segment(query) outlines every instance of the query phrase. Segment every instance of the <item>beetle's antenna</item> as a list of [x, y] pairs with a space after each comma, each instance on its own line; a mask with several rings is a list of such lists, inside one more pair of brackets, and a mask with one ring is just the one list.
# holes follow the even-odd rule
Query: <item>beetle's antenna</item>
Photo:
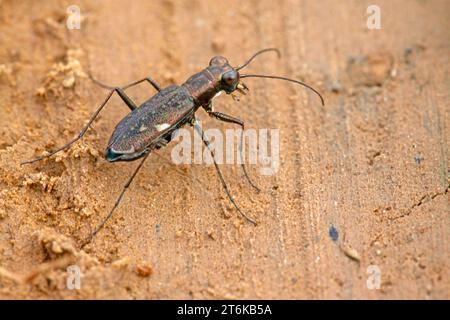
[[322, 106], [324, 106], [324, 100], [321, 94], [315, 89], [309, 85], [303, 82], [296, 80], [284, 77], [278, 76], [267, 75], [247, 74], [243, 74], [245, 75], [240, 75], [240, 78], [248, 78], [252, 77], [259, 78], [263, 78], [276, 79], [283, 80], [295, 83], [303, 86], [311, 90], [318, 95], [321, 101]]
[[275, 48], [266, 48], [268, 49], [264, 49], [257, 52], [242, 65], [234, 69], [237, 71], [238, 71], [243, 68], [247, 66], [254, 58], [263, 53], [271, 51], [275, 51], [277, 54], [279, 59], [281, 56], [281, 54], [279, 50]]

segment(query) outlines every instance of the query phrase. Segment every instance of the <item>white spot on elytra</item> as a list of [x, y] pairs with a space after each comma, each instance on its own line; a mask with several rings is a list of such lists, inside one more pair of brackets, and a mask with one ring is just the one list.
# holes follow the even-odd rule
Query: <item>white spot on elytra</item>
[[155, 127], [158, 132], [162, 131], [170, 127], [171, 126], [167, 123], [162, 123], [164, 124], [159, 124], [155, 125]]
[[139, 132], [142, 132], [148, 129], [145, 125], [143, 125], [139, 128]]

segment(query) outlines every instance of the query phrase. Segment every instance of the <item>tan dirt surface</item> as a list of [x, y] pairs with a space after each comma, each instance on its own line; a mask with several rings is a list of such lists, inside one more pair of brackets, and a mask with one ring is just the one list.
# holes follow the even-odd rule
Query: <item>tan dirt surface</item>
[[[381, 30], [368, 30], [366, 7], [374, 1], [171, 1], [10, 1], [0, 1], [0, 298], [240, 299], [407, 298], [450, 298], [449, 113], [450, 1], [376, 1], [381, 9]], [[322, 109], [316, 95], [289, 83], [259, 79], [246, 80], [251, 92], [238, 103], [225, 94], [216, 100], [215, 109], [243, 118], [248, 128], [280, 128], [280, 168], [274, 176], [261, 176], [259, 164], [250, 166], [250, 173], [264, 191], [257, 195], [245, 181], [239, 165], [221, 165], [238, 204], [259, 223], [255, 227], [244, 221], [229, 204], [212, 165], [174, 165], [170, 160], [172, 145], [151, 155], [112, 218], [91, 244], [81, 250], [82, 242], [108, 212], [137, 162], [110, 164], [102, 156], [113, 127], [129, 110], [115, 95], [82, 142], [48, 160], [25, 166], [19, 164], [60, 146], [76, 136], [83, 125], [108, 93], [87, 78], [89, 72], [110, 85], [123, 85], [150, 75], [164, 86], [181, 82], [206, 66], [213, 55], [225, 55], [233, 65], [239, 65], [254, 52], [265, 47], [278, 47], [283, 55], [279, 60], [274, 53], [259, 57], [245, 71], [283, 75], [306, 81], [323, 93], [327, 105]], [[73, 3], [82, 10], [81, 30], [69, 30], [66, 26], [66, 9]], [[82, 273], [80, 290], [66, 289], [67, 266], [78, 265]], [[147, 83], [127, 91], [140, 104], [155, 93]], [[197, 113], [205, 128], [233, 128], [212, 119], [201, 110]], [[380, 290], [370, 290], [366, 284], [375, 267], [381, 271]]]

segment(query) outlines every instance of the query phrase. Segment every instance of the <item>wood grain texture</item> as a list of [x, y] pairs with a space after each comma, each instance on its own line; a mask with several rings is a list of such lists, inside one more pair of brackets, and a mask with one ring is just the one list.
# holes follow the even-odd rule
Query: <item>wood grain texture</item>
[[[80, 1], [83, 18], [80, 31], [65, 28], [65, 11], [70, 2], [20, 3], [5, 0], [0, 6], [0, 298], [82, 298], [331, 299], [449, 299], [450, 291], [449, 119], [450, 7], [448, 1], [376, 1], [381, 9], [381, 30], [368, 30], [366, 26], [368, 1], [201, 1]], [[125, 84], [150, 75], [164, 86], [185, 81], [190, 75], [206, 66], [212, 56], [221, 54], [237, 66], [258, 49], [277, 46], [282, 52], [281, 60], [271, 53], [253, 62], [247, 72], [283, 75], [300, 79], [316, 87], [325, 96], [325, 109], [314, 94], [288, 83], [259, 79], [245, 79], [251, 93], [237, 103], [224, 94], [215, 102], [215, 109], [244, 119], [248, 128], [280, 128], [280, 168], [274, 176], [260, 176], [259, 165], [251, 166], [251, 174], [264, 191], [257, 195], [247, 184], [238, 165], [221, 165], [238, 204], [259, 222], [256, 228], [244, 222], [229, 204], [211, 165], [175, 165], [170, 162], [171, 146], [150, 157], [108, 225], [84, 251], [79, 248], [83, 240], [107, 212], [137, 163], [108, 164], [101, 156], [114, 126], [128, 111], [116, 96], [82, 142], [56, 159], [21, 168], [18, 163], [52, 149], [72, 138], [107, 93], [81, 74], [90, 72], [111, 86]], [[72, 256], [83, 271], [82, 290], [67, 291], [65, 265], [57, 262], [66, 255]], [[367, 288], [368, 266], [377, 265], [382, 273], [380, 290]], [[128, 91], [139, 104], [155, 92], [145, 84]], [[27, 283], [21, 282], [22, 277], [50, 260], [56, 264]], [[198, 116], [205, 128], [231, 129], [200, 112]], [[136, 270], [138, 264], [151, 267], [151, 275], [143, 278]], [[75, 85], [64, 88], [62, 82], [73, 75]]]

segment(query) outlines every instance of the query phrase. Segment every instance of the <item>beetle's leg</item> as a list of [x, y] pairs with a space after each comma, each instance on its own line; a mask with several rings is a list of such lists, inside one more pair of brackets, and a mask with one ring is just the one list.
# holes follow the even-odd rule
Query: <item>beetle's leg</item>
[[114, 89], [121, 98], [130, 109], [132, 111], [136, 109], [137, 107], [137, 105], [133, 102], [131, 98], [130, 99], [126, 93], [125, 93], [124, 89], [120, 88], [114, 88]]
[[194, 121], [194, 127], [195, 129], [201, 137], [204, 143], [209, 150], [211, 154], [213, 161], [220, 180], [225, 191], [228, 197], [234, 206], [241, 215], [249, 222], [255, 225], [256, 225], [256, 222], [250, 218], [242, 211], [241, 210], [234, 200], [234, 199], [231, 195], [227, 185], [222, 174], [218, 165], [215, 159], [215, 154], [213, 150], [211, 148], [210, 143], [197, 121]]
[[111, 90], [107, 97], [97, 110], [93, 113], [87, 124], [85, 125], [76, 138], [73, 139], [67, 143], [63, 146], [53, 151], [46, 155], [35, 158], [35, 159], [22, 162], [20, 165], [33, 163], [50, 157], [59, 152], [68, 148], [74, 143], [81, 139], [84, 135], [92, 123], [104, 107], [111, 97], [115, 90]]
[[157, 91], [161, 91], [161, 87], [150, 77], [147, 77], [143, 79], [134, 82], [122, 87], [114, 87], [107, 85], [96, 79], [90, 74], [89, 75], [90, 77], [93, 82], [102, 87], [107, 89], [114, 90], [115, 90], [122, 99], [132, 111], [137, 108], [137, 105], [133, 102], [131, 98], [130, 99], [124, 90], [133, 86], [141, 83], [145, 81], [149, 82]]
[[208, 113], [212, 112], [214, 109], [214, 107], [213, 102], [214, 98], [212, 99], [208, 102], [209, 103], [203, 106], [204, 110]]
[[[150, 76], [147, 77], [142, 79], [131, 83], [122, 87], [120, 87], [124, 90], [141, 83], [145, 81], [149, 82], [158, 92], [159, 90], [160, 92], [161, 88]], [[91, 75], [89, 73], [91, 80], [100, 86], [107, 89], [115, 89], [116, 87], [111, 86], [107, 85], [96, 79]]]
[[77, 137], [73, 139], [63, 146], [53, 151], [46, 155], [30, 160], [22, 162], [20, 165], [33, 163], [50, 157], [57, 153], [70, 147], [74, 143], [82, 138], [92, 123], [109, 100], [115, 91], [125, 103], [132, 111], [137, 108], [136, 104], [132, 100], [132, 99], [128, 97], [122, 88], [116, 88], [112, 88], [111, 92], [110, 92], [105, 100], [101, 105], [94, 113], [86, 125], [81, 131]]
[[150, 153], [149, 151], [147, 154], [145, 154], [141, 161], [123, 187], [121, 192], [116, 201], [114, 205], [108, 214], [92, 233], [90, 235], [88, 239], [83, 243], [82, 247], [83, 247], [90, 242], [103, 227], [106, 223], [111, 217], [113, 213], [120, 203], [122, 199], [124, 194], [141, 168], [148, 157]]
[[170, 142], [166, 140], [167, 139], [161, 138], [156, 144], [156, 148], [159, 149], [163, 147], [168, 146], [166, 145]]
[[161, 91], [161, 87], [149, 76], [145, 78], [132, 83], [122, 88], [125, 89], [126, 89], [133, 86], [141, 83], [145, 81], [149, 82], [157, 91]]
[[253, 187], [260, 193], [260, 189], [253, 183], [248, 174], [246, 169], [245, 162], [243, 158], [243, 146], [244, 122], [241, 120], [235, 117], [219, 112], [208, 111], [208, 114], [212, 117], [216, 118], [218, 120], [226, 122], [231, 123], [237, 124], [241, 126], [242, 130], [240, 137], [240, 144], [239, 148], [243, 171], [246, 178], [252, 187]]

